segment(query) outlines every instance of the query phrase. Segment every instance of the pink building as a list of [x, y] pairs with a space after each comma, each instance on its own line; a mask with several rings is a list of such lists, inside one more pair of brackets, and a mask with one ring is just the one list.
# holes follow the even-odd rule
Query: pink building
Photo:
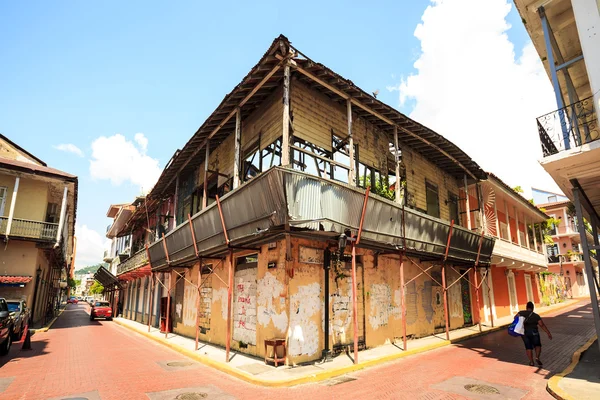
[[[548, 216], [558, 221], [550, 233], [554, 244], [546, 244], [546, 251], [548, 258], [548, 270], [561, 276], [564, 280], [565, 288], [567, 292], [566, 297], [584, 297], [589, 296], [589, 291], [582, 252], [580, 235], [572, 203], [568, 200], [541, 204], [537, 205], [540, 209], [544, 209]], [[594, 269], [598, 269], [598, 262], [592, 257], [592, 261]], [[589, 241], [594, 241], [590, 232], [586, 232]]]

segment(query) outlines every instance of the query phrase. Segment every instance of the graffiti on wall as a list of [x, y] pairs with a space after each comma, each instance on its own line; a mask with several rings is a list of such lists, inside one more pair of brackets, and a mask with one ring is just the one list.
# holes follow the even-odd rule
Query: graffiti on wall
[[248, 344], [256, 345], [256, 330], [257, 316], [256, 297], [257, 289], [256, 278], [258, 268], [246, 268], [236, 271], [234, 275], [234, 294], [233, 305], [234, 309], [233, 316], [233, 339]]
[[352, 282], [351, 278], [347, 278], [345, 288], [340, 284], [334, 292], [330, 294], [330, 302], [332, 310], [330, 329], [330, 333], [333, 337], [334, 342], [339, 343], [346, 343], [350, 339], [348, 334], [350, 330], [352, 322], [352, 305], [351, 300], [352, 286]]
[[369, 292], [370, 298], [370, 309], [369, 322], [371, 326], [375, 330], [383, 326], [387, 326], [391, 317], [397, 318], [400, 317], [401, 311], [400, 304], [401, 296], [400, 290], [397, 290], [394, 297], [395, 303], [392, 303], [392, 294], [390, 286], [386, 284], [372, 284]]
[[290, 329], [288, 347], [289, 345], [289, 356], [311, 355], [316, 354], [319, 349], [319, 329], [314, 320], [314, 316], [318, 314], [323, 307], [321, 299], [321, 288], [319, 283], [314, 283], [298, 287], [297, 293], [292, 295], [290, 299]]
[[196, 322], [197, 314], [197, 310], [196, 305], [198, 297], [198, 292], [197, 288], [193, 285], [186, 282], [184, 291], [183, 310], [183, 322], [184, 326], [195, 326]]
[[281, 282], [277, 280], [276, 276], [267, 271], [263, 278], [258, 281], [257, 286], [258, 298], [257, 317], [258, 321], [263, 327], [267, 327], [271, 321], [278, 330], [284, 333], [287, 328], [288, 319], [285, 307], [285, 300], [282, 307], [280, 300], [280, 295], [284, 290], [284, 286]]

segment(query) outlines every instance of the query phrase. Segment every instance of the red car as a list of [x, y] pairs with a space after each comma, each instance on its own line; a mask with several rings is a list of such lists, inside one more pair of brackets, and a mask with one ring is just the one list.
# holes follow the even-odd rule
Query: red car
[[106, 301], [96, 301], [91, 305], [90, 314], [90, 320], [92, 321], [98, 318], [104, 318], [109, 321], [112, 320], [112, 309], [110, 303]]
[[75, 297], [71, 297], [67, 300], [67, 304], [71, 303], [72, 304], [78, 304], [78, 299]]

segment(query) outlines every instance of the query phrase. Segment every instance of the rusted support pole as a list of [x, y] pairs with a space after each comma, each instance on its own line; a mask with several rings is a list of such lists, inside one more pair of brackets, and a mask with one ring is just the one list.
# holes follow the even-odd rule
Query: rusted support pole
[[167, 304], [166, 317], [165, 336], [165, 340], [168, 336], [168, 332], [170, 331], [169, 327], [170, 317], [170, 302], [171, 298], [172, 280], [172, 273], [170, 273], [169, 280], [169, 287], [167, 293]]
[[467, 226], [470, 231], [472, 229], [471, 222], [470, 200], [469, 197], [468, 188], [467, 177], [465, 173], [464, 178], [464, 182], [465, 200], [466, 212]]
[[166, 258], [167, 264], [170, 264], [170, 260], [168, 252], [168, 248], [167, 248], [165, 236], [163, 231], [162, 235], [162, 238], [163, 246]]
[[233, 250], [230, 250], [229, 257], [229, 268], [228, 287], [228, 291], [227, 300], [228, 298], [227, 307], [227, 321], [226, 344], [226, 362], [229, 362], [229, 357], [231, 340], [232, 330], [232, 320], [231, 322], [232, 314], [232, 300], [233, 278], [233, 265], [234, 263]]
[[366, 211], [368, 201], [370, 192], [370, 186], [366, 188], [365, 196], [363, 204], [359, 226], [359, 227], [355, 244], [358, 245], [360, 242]]
[[151, 278], [150, 298], [149, 304], [148, 307], [148, 332], [150, 332], [151, 326], [151, 320], [152, 316], [151, 311], [153, 307], [154, 293], [154, 275], [151, 271], [150, 280]]
[[352, 243], [352, 291], [353, 313], [353, 322], [354, 344], [354, 364], [358, 364], [358, 315], [357, 292], [357, 284], [356, 261], [356, 248], [355, 243]]
[[404, 269], [404, 253], [402, 250], [400, 253], [400, 269], [401, 291], [401, 303], [402, 321], [403, 343], [403, 350], [406, 351], [407, 349], [407, 337], [406, 304], [406, 299], [405, 292], [406, 290], [404, 280], [405, 282]]
[[449, 340], [449, 326], [448, 305], [448, 295], [446, 287], [446, 272], [445, 263], [443, 263], [442, 266], [442, 283], [444, 299], [444, 312], [445, 322], [446, 340]]
[[474, 275], [475, 291], [476, 299], [477, 311], [478, 323], [479, 331], [482, 332], [481, 317], [481, 313], [479, 297], [479, 292], [478, 277], [477, 264], [474, 268]]
[[196, 312], [196, 330], [195, 347], [195, 351], [199, 350], [198, 349], [199, 333], [199, 310], [200, 304], [201, 278], [202, 264], [203, 263], [199, 262], [198, 279], [197, 291]]
[[224, 218], [221, 205], [220, 200], [218, 195], [216, 195], [216, 201], [218, 208], [219, 213], [225, 239], [227, 246], [230, 242], [228, 236]]

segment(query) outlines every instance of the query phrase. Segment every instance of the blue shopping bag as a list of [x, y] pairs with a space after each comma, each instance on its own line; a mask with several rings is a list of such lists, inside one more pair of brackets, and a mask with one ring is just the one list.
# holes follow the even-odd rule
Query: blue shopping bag
[[508, 334], [512, 336], [517, 337], [521, 336], [523, 335], [515, 331], [515, 329], [519, 321], [520, 316], [516, 315], [512, 323], [508, 326]]

